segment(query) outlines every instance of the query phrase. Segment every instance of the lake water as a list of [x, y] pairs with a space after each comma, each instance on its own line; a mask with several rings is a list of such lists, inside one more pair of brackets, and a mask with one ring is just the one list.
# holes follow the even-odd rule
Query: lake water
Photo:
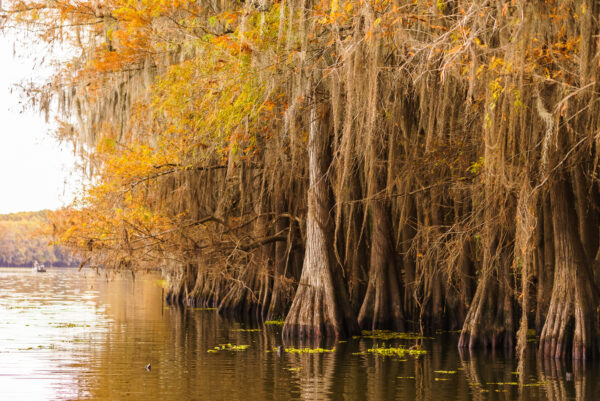
[[[336, 344], [334, 352], [299, 354], [274, 350], [281, 344], [281, 327], [276, 325], [248, 325], [218, 316], [214, 310], [170, 308], [163, 304], [159, 276], [155, 274], [133, 276], [126, 274], [108, 276], [90, 271], [80, 273], [74, 269], [49, 269], [47, 273], [32, 273], [27, 269], [0, 268], [0, 400], [317, 400], [600, 400], [600, 373], [597, 363], [573, 370], [570, 363], [559, 364], [553, 360], [537, 360], [533, 351], [527, 363], [526, 387], [517, 387], [516, 361], [500, 352], [493, 353], [480, 351], [472, 355], [460, 355], [456, 349], [457, 333], [437, 333], [434, 339], [423, 340], [426, 355], [382, 356], [367, 350], [376, 348], [411, 347], [417, 340], [359, 338]], [[221, 350], [223, 344], [248, 347], [240, 351]], [[301, 344], [285, 345], [300, 348]], [[144, 369], [149, 362], [152, 370]]]

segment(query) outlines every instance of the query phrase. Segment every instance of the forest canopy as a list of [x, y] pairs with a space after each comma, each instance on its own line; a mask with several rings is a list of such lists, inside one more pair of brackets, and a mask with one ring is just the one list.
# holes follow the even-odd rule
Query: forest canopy
[[35, 261], [49, 266], [72, 267], [79, 265], [79, 261], [69, 250], [62, 246], [52, 244], [52, 237], [44, 234], [49, 223], [48, 216], [49, 211], [41, 211], [37, 212], [24, 212], [0, 215], [0, 267], [32, 267]]
[[74, 58], [61, 65], [52, 80], [27, 91], [36, 105], [59, 120], [58, 136], [75, 144], [94, 182], [73, 205], [52, 215], [56, 235], [63, 244], [77, 250], [87, 265], [121, 269], [160, 267], [168, 278], [170, 302], [218, 307], [220, 311], [261, 318], [285, 317], [284, 337], [345, 337], [361, 329], [462, 329], [459, 347], [517, 347], [520, 356], [525, 351], [527, 329], [537, 329], [541, 351], [550, 356], [580, 359], [599, 353], [598, 278], [600, 273], [599, 208], [599, 3], [591, 0], [404, 1], [400, 0], [222, 0], [68, 1], [18, 0], [5, 3], [2, 27], [22, 29], [53, 45], [78, 49]]

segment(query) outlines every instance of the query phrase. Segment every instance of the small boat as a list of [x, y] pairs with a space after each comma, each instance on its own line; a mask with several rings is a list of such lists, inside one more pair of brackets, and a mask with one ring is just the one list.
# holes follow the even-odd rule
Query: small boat
[[35, 260], [33, 268], [33, 272], [41, 273], [46, 271], [44, 264], [38, 264], [37, 260], [36, 262]]

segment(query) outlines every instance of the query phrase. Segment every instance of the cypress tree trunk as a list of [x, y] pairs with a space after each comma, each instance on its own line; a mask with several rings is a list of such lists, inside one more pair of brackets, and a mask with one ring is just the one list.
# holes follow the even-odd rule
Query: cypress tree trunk
[[491, 210], [485, 210], [487, 226], [484, 235], [484, 251], [482, 268], [479, 274], [479, 281], [465, 320], [458, 344], [459, 348], [467, 348], [472, 349], [478, 346], [495, 348], [502, 343], [507, 349], [513, 346], [514, 325], [512, 305], [510, 297], [510, 289], [506, 288], [508, 281], [508, 267], [506, 261], [510, 258], [502, 249], [502, 245], [497, 227], [494, 223]]
[[[291, 242], [292, 222], [286, 218], [278, 217], [275, 225], [277, 233], [283, 232], [289, 225], [288, 236], [288, 241], [284, 242], [279, 242], [275, 244], [274, 254], [273, 285], [269, 307], [266, 316], [266, 320], [275, 320], [284, 317], [287, 306], [290, 300], [285, 297], [283, 280], [287, 274], [287, 268], [289, 255], [291, 248]], [[283, 195], [283, 189], [277, 188], [274, 195], [276, 212], [279, 214], [285, 213], [285, 203]]]
[[573, 359], [585, 359], [590, 356], [592, 350], [597, 349], [598, 328], [594, 316], [594, 309], [598, 302], [592, 274], [586, 263], [585, 253], [578, 232], [578, 224], [574, 206], [574, 196], [570, 185], [564, 177], [558, 177], [552, 186], [550, 193], [550, 197], [552, 209], [552, 222], [554, 233], [554, 248], [555, 270], [554, 283], [549, 311], [541, 334], [539, 348], [545, 355], [563, 359], [571, 349]]
[[[347, 270], [349, 274], [348, 282], [349, 288], [349, 297], [352, 308], [357, 314], [360, 310], [366, 290], [368, 263], [368, 251], [366, 239], [366, 230], [362, 230], [361, 225], [364, 220], [365, 207], [359, 203], [352, 203], [348, 209], [348, 217], [343, 220], [346, 227], [345, 232], [347, 232], [345, 246], [346, 260], [349, 265]], [[360, 189], [359, 177], [354, 173], [351, 178], [351, 187], [353, 194], [353, 199], [359, 199], [362, 195]]]
[[401, 285], [396, 266], [389, 212], [385, 201], [374, 201], [371, 208], [372, 212], [373, 226], [370, 260], [369, 281], [367, 291], [359, 313], [358, 321], [361, 328], [366, 329], [385, 329], [404, 330], [404, 320], [400, 290]]
[[283, 337], [317, 338], [325, 336], [340, 338], [360, 332], [351, 308], [346, 290], [340, 277], [333, 271], [334, 263], [331, 252], [333, 248], [331, 208], [331, 198], [327, 175], [327, 169], [329, 165], [329, 136], [323, 121], [327, 114], [324, 105], [317, 105], [313, 94], [310, 110], [310, 125], [308, 143], [309, 171], [308, 210], [306, 236], [306, 247], [301, 278], [283, 329]]

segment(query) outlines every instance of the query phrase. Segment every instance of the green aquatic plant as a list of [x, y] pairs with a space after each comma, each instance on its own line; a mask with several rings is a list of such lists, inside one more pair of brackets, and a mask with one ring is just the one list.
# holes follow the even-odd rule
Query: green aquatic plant
[[282, 326], [286, 323], [285, 322], [284, 320], [269, 320], [264, 322], [265, 325], [278, 325]]
[[20, 348], [17, 350], [22, 351], [36, 350], [49, 349], [57, 349], [57, 346], [54, 344], [50, 344], [48, 345], [39, 345], [36, 347], [31, 346], [26, 348]]
[[422, 336], [417, 333], [409, 332], [398, 332], [387, 330], [363, 330], [361, 336], [354, 336], [353, 339], [362, 338], [366, 338], [382, 340], [388, 341], [391, 340], [411, 340], [430, 339], [434, 339], [430, 337], [426, 337]]
[[193, 308], [188, 308], [189, 310], [198, 311], [216, 311], [217, 309], [218, 308], [210, 307], [197, 307]]
[[547, 384], [547, 382], [543, 381], [539, 381], [541, 382], [537, 382], [527, 383], [522, 386], [526, 387], [535, 387], [542, 386]]
[[434, 373], [443, 374], [455, 374], [458, 372], [455, 370], [450, 371], [442, 370], [435, 370]]
[[167, 280], [163, 279], [158, 279], [160, 280], [155, 280], [152, 285], [163, 288], [167, 288], [168, 287]]
[[335, 352], [335, 348], [330, 349], [318, 348], [297, 348], [289, 347], [291, 348], [286, 348], [285, 351], [286, 352], [294, 354], [304, 354], [323, 353], [330, 353]]
[[249, 349], [249, 345], [237, 345], [229, 343], [227, 344], [220, 344], [212, 349], [211, 349], [206, 352], [215, 353], [221, 351], [245, 351], [248, 347]]
[[258, 332], [263, 331], [260, 329], [234, 329], [233, 332]]
[[85, 327], [90, 327], [90, 325], [89, 324], [85, 324], [67, 323], [49, 323], [52, 325], [57, 328], [66, 328]]
[[396, 356], [401, 358], [407, 355], [413, 356], [417, 358], [422, 355], [426, 354], [428, 352], [421, 349], [407, 349], [403, 347], [388, 347], [386, 348], [384, 343], [384, 347], [380, 348], [371, 348], [366, 351], [369, 353], [387, 357], [390, 356]]

